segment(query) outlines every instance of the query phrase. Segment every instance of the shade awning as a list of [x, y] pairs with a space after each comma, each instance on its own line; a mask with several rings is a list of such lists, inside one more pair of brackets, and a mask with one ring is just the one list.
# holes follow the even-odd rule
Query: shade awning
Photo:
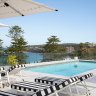
[[0, 27], [8, 27], [10, 26], [0, 23]]
[[0, 18], [6, 18], [18, 16], [22, 16], [34, 14], [44, 12], [57, 11], [56, 9], [50, 8], [46, 6], [36, 2], [34, 2], [30, 0], [0, 0]]

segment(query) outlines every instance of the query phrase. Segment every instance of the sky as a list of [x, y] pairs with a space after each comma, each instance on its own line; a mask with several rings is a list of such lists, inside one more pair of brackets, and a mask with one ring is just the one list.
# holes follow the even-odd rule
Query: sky
[[[0, 23], [3, 23], [12, 26], [17, 25], [21, 27], [24, 31], [25, 32], [24, 35], [25, 40], [28, 42], [28, 45], [35, 45], [44, 44], [47, 42], [47, 38], [53, 35], [57, 36], [60, 40], [61, 42], [59, 43], [74, 43], [87, 42], [96, 43], [96, 0], [32, 0], [44, 4], [50, 7], [58, 9], [59, 11], [41, 13], [28, 16], [20, 17], [22, 16], [18, 17], [8, 18], [4, 19], [0, 19]], [[10, 39], [11, 38], [7, 37], [9, 28], [0, 28], [0, 39], [2, 39], [4, 43], [3, 44], [4, 47], [9, 46], [10, 46]]]

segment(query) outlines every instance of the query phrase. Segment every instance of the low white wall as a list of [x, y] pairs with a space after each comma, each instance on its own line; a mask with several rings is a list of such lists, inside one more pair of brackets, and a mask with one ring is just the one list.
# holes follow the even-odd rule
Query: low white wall
[[91, 62], [96, 62], [96, 60], [86, 60], [80, 59], [79, 61]]
[[56, 61], [46, 62], [34, 63], [27, 64], [24, 66], [29, 67], [36, 67], [40, 66], [51, 65], [61, 63], [72, 62], [76, 62], [80, 60], [70, 59], [72, 60], [66, 60]]

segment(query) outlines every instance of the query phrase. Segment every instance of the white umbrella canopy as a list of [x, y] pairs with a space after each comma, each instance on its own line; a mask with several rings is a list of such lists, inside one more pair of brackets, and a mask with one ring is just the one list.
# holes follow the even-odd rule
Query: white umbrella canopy
[[34, 14], [42, 12], [59, 11], [58, 10], [51, 8], [48, 7], [39, 3], [35, 2], [34, 2], [31, 0], [0, 0], [0, 18], [6, 18], [18, 16], [22, 16]]
[[10, 26], [0, 23], [0, 27], [8, 27]]

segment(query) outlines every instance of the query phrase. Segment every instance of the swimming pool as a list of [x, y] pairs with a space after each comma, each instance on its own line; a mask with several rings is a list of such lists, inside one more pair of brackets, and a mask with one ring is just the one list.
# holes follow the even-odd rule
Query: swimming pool
[[81, 73], [95, 69], [96, 69], [96, 63], [94, 62], [73, 62], [69, 63], [65, 63], [53, 65], [43, 66], [31, 68], [25, 68], [24, 70], [28, 71], [37, 72], [45, 73], [58, 75], [69, 76], [73, 76]]

